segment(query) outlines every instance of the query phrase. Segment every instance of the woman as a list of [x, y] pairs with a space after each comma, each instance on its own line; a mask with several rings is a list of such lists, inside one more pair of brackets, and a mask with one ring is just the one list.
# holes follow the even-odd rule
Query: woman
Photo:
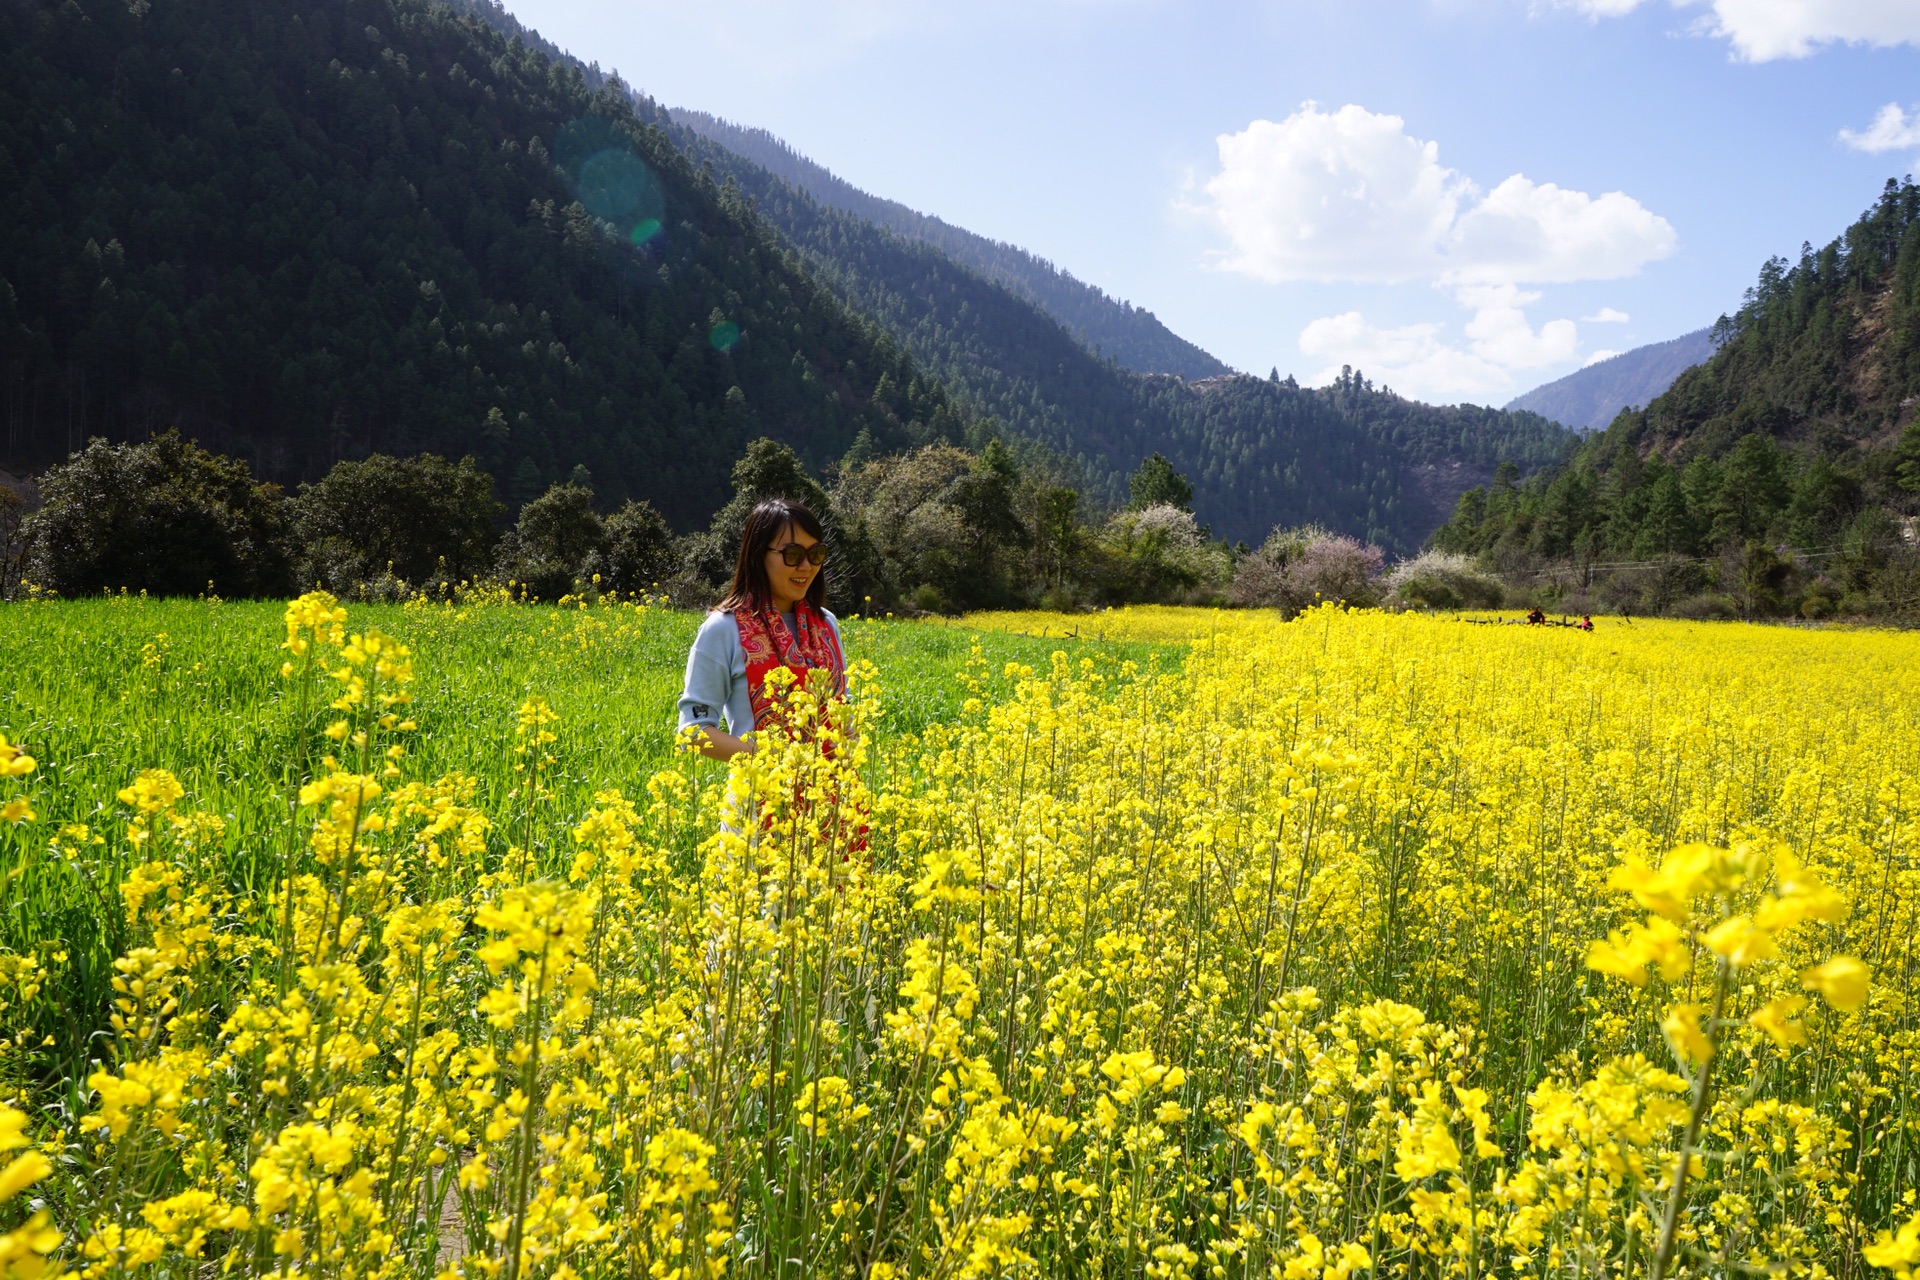
[[751, 733], [776, 713], [775, 691], [766, 688], [766, 676], [784, 666], [802, 683], [811, 670], [827, 671], [835, 694], [845, 696], [846, 674], [837, 621], [825, 608], [824, 531], [819, 519], [804, 505], [784, 498], [760, 502], [748, 515], [730, 588], [699, 629], [689, 656], [679, 708], [679, 729], [700, 728], [699, 752], [721, 762], [754, 749]]

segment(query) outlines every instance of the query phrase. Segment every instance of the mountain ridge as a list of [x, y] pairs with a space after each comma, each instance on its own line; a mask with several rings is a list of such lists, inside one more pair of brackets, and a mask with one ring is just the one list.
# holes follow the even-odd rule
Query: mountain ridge
[[871, 194], [812, 161], [768, 130], [742, 126], [705, 112], [681, 108], [667, 108], [674, 122], [764, 169], [827, 206], [840, 209], [912, 240], [925, 242], [1051, 314], [1090, 349], [1140, 374], [1171, 373], [1191, 381], [1231, 374], [1231, 367], [1166, 327], [1152, 312], [1116, 298], [1023, 248], [980, 235], [887, 198]]
[[1709, 358], [1714, 350], [1710, 326], [1674, 338], [1632, 348], [1535, 388], [1509, 401], [1504, 408], [1533, 411], [1578, 431], [1603, 430], [1622, 409], [1643, 407], [1668, 389], [1683, 372]]
[[126, 441], [172, 427], [285, 486], [316, 479], [336, 461], [374, 452], [472, 454], [518, 503], [565, 479], [588, 479], [602, 502], [647, 497], [681, 530], [699, 528], [729, 499], [731, 469], [751, 439], [770, 434], [823, 475], [845, 457], [1004, 437], [1036, 465], [1085, 485], [1098, 509], [1124, 500], [1127, 477], [1147, 454], [1163, 451], [1194, 479], [1199, 515], [1223, 537], [1257, 542], [1274, 526], [1314, 522], [1407, 551], [1430, 529], [1434, 489], [1511, 461], [1524, 473], [1561, 456], [1564, 431], [1533, 415], [1405, 402], [1351, 372], [1327, 389], [1231, 373], [1201, 391], [1175, 374], [1140, 375], [1091, 350], [1050, 312], [933, 246], [828, 205], [685, 127], [619, 79], [554, 48], [485, 0], [453, 9], [419, 0], [184, 0], [146, 9], [68, 0], [19, 0], [0, 17], [0, 334], [21, 357], [3, 368], [4, 466], [44, 465], [96, 435]]

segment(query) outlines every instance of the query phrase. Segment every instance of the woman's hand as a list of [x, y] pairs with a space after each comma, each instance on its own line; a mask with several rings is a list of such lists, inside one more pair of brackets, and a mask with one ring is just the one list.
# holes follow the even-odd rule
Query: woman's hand
[[754, 750], [754, 744], [750, 738], [733, 736], [715, 727], [701, 726], [706, 739], [696, 748], [702, 756], [725, 763], [740, 754], [751, 754]]

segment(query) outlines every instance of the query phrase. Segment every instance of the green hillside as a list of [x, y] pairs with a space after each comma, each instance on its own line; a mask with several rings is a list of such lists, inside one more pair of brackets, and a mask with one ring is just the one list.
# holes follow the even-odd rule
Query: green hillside
[[682, 528], [699, 525], [729, 496], [728, 469], [750, 439], [771, 432], [818, 466], [841, 455], [864, 430], [881, 450], [960, 436], [960, 421], [942, 391], [884, 334], [846, 309], [668, 142], [648, 104], [483, 24], [416, 0], [172, 0], [162, 4], [29, 0], [0, 7], [0, 289], [2, 465], [17, 471], [54, 461], [95, 434], [122, 440], [173, 424], [282, 483], [316, 478], [336, 459], [374, 451], [472, 453], [520, 500], [585, 466], [602, 498], [649, 497]]
[[1490, 490], [1470, 492], [1434, 541], [1443, 548], [1466, 551], [1521, 551], [1541, 557], [1702, 557], [1749, 545], [1784, 546], [1814, 557], [1898, 540], [1902, 521], [1914, 512], [1920, 483], [1920, 433], [1913, 407], [1920, 398], [1920, 186], [1889, 181], [1880, 199], [1840, 236], [1819, 251], [1804, 245], [1798, 261], [1771, 259], [1737, 311], [1715, 325], [1716, 354], [1687, 372], [1643, 410], [1623, 412], [1561, 467], [1516, 486], [1503, 480]]
[[1137, 373], [1171, 373], [1192, 380], [1228, 375], [1233, 370], [1201, 348], [1171, 332], [1152, 312], [1116, 299], [1018, 247], [981, 236], [891, 200], [871, 195], [804, 157], [766, 130], [745, 128], [703, 112], [673, 108], [673, 121], [750, 161], [824, 205], [847, 212], [905, 238], [930, 245], [949, 258], [998, 283], [1059, 321], [1086, 347]]

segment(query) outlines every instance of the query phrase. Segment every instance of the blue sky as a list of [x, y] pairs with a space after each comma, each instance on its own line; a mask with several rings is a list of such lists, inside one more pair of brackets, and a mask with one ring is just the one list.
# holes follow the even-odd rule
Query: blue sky
[[1829, 241], [1920, 155], [1920, 0], [1306, 0], [1177, 4], [1162, 0], [730, 0], [508, 0], [521, 20], [662, 101], [768, 129], [858, 186], [1031, 251], [1139, 306], [1236, 367], [1321, 381], [1345, 363], [1420, 399], [1497, 403], [1605, 353], [1682, 334], [1733, 308], [1767, 256]]

